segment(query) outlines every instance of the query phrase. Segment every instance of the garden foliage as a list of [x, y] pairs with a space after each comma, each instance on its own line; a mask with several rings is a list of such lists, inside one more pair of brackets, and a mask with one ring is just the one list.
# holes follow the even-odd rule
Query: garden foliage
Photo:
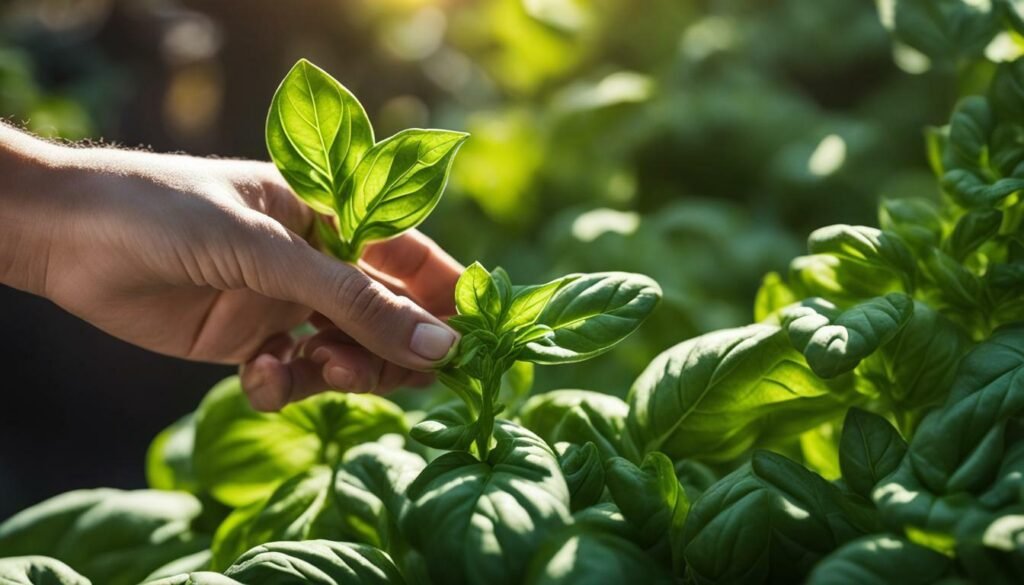
[[[456, 286], [457, 315], [449, 321], [463, 339], [437, 372], [455, 398], [426, 412], [407, 412], [381, 396], [327, 392], [268, 414], [251, 410], [235, 377], [213, 388], [196, 411], [155, 439], [147, 465], [152, 491], [90, 490], [66, 494], [16, 515], [0, 526], [0, 574], [14, 583], [210, 584], [341, 583], [527, 584], [554, 583], [1019, 583], [1024, 576], [1024, 301], [1024, 59], [996, 66], [984, 92], [961, 99], [947, 126], [928, 132], [928, 152], [942, 195], [935, 199], [886, 199], [880, 203], [878, 227], [840, 224], [817, 229], [785, 275], [768, 274], [754, 302], [755, 324], [708, 333], [666, 349], [635, 380], [625, 400], [578, 388], [528, 395], [533, 365], [573, 364], [598, 356], [636, 330], [657, 305], [661, 290], [650, 278], [628, 273], [573, 274], [534, 286], [515, 286], [504, 269], [470, 265]], [[422, 221], [437, 202], [462, 134], [429, 130], [405, 131], [377, 143], [357, 101], [336, 80], [302, 61], [280, 87], [266, 130], [272, 157], [300, 196], [324, 216], [319, 233], [325, 250], [352, 261], [368, 242], [396, 235]], [[1021, 25], [1019, 2], [892, 1], [890, 24], [898, 41], [934, 60], [976, 60], [993, 36]]]

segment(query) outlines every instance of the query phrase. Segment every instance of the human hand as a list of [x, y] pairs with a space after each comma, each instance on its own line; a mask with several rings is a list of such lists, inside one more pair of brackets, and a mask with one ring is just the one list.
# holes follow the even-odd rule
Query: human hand
[[[0, 270], [2, 274], [26, 274], [20, 287], [43, 295], [74, 314], [126, 341], [164, 354], [201, 361], [242, 365], [242, 384], [255, 408], [275, 411], [289, 402], [331, 388], [358, 391], [385, 391], [400, 385], [421, 385], [430, 381], [429, 370], [453, 345], [457, 335], [438, 318], [454, 313], [453, 289], [462, 268], [428, 238], [415, 232], [367, 248], [360, 270], [323, 255], [306, 242], [314, 216], [290, 191], [271, 164], [99, 149], [70, 149], [46, 145], [43, 168], [32, 172], [19, 165], [15, 185], [21, 185], [12, 213], [0, 212], [2, 224], [19, 226], [0, 249], [33, 254], [34, 261], [20, 261], [23, 270]], [[318, 332], [303, 339], [292, 339], [288, 331], [309, 320]], [[18, 277], [4, 280], [19, 287]]]

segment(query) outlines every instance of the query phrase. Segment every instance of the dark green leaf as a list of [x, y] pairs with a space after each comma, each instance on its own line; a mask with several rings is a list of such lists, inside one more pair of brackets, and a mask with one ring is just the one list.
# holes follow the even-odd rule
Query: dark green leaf
[[0, 582], [4, 585], [91, 585], [90, 581], [63, 563], [55, 559], [42, 556], [24, 556], [0, 559]]
[[445, 405], [433, 410], [420, 422], [412, 428], [410, 434], [412, 438], [429, 447], [444, 450], [468, 450], [475, 440], [478, 433], [478, 424], [463, 403]]
[[893, 535], [880, 534], [863, 537], [845, 544], [820, 562], [808, 578], [806, 585], [933, 585], [952, 575], [953, 567], [949, 558], [937, 552]]
[[598, 503], [604, 491], [605, 483], [604, 461], [596, 446], [590, 442], [580, 445], [562, 442], [555, 445], [559, 458], [559, 463], [570, 493], [570, 508], [573, 513]]
[[892, 293], [883, 297], [875, 298], [843, 311], [823, 299], [812, 299], [785, 309], [782, 314], [782, 324], [787, 330], [793, 345], [802, 352], [812, 370], [822, 378], [832, 378], [852, 370], [863, 360], [896, 335], [912, 316], [914, 306], [911, 297], [901, 293]]
[[841, 440], [839, 461], [845, 483], [854, 492], [870, 500], [874, 486], [899, 467], [907, 448], [906, 443], [892, 425], [882, 417], [853, 407], [848, 413], [844, 422]]
[[290, 583], [302, 583], [314, 585], [402, 585], [405, 581], [386, 553], [373, 547], [351, 543], [315, 540], [302, 542], [274, 542], [259, 546], [247, 552], [225, 571], [225, 575], [247, 585], [282, 585]]
[[519, 420], [526, 427], [537, 434], [551, 445], [562, 441], [581, 445], [589, 441], [594, 443], [604, 459], [621, 454], [620, 442], [628, 407], [621, 399], [609, 395], [582, 390], [554, 390], [530, 398], [519, 412]]

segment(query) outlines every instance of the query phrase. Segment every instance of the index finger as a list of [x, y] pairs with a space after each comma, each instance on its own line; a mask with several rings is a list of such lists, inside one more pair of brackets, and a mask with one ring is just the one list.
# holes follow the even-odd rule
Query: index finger
[[455, 285], [464, 268], [431, 239], [416, 230], [412, 230], [396, 238], [368, 245], [361, 259], [368, 266], [401, 282], [417, 304], [435, 315], [446, 316], [455, 314], [454, 293]]

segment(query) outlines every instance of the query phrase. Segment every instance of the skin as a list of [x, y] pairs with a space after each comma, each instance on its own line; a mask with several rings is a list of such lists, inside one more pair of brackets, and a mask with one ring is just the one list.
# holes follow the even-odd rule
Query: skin
[[[431, 381], [430, 369], [458, 339], [442, 319], [454, 313], [453, 294], [462, 267], [427, 237], [415, 231], [368, 247], [358, 268], [323, 255], [308, 241], [314, 214], [293, 195], [271, 163], [219, 160], [101, 148], [71, 148], [41, 141], [0, 123], [0, 283], [40, 295], [112, 335], [152, 351], [189, 360], [240, 365], [243, 386], [254, 408], [272, 412], [293, 401], [333, 388], [361, 392], [383, 392], [402, 385], [423, 385]], [[308, 321], [316, 333], [296, 339], [288, 332]]]

